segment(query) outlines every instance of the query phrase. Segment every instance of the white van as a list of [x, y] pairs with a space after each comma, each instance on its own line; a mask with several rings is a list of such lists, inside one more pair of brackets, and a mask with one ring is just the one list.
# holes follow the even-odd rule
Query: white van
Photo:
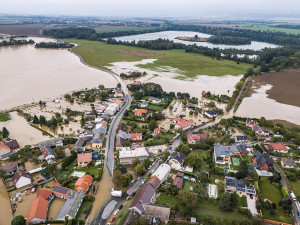
[[295, 195], [292, 191], [290, 194], [291, 199], [294, 201], [296, 201], [297, 200]]

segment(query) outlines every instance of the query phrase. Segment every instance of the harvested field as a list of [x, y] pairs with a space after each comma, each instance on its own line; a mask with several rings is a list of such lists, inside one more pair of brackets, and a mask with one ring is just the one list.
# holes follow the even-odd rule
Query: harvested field
[[146, 58], [153, 57], [161, 55], [165, 55], [165, 54], [150, 52], [135, 50], [119, 50], [118, 53], [126, 54], [134, 56], [143, 57], [148, 57]]
[[0, 25], [0, 33], [16, 35], [36, 36], [42, 36], [40, 33], [41, 28], [42, 29], [44, 25], [42, 24], [25, 24], [23, 25]]
[[137, 31], [149, 29], [152, 27], [143, 27], [127, 26], [116, 26], [110, 25], [112, 26], [104, 25], [102, 26], [93, 28], [99, 33], [113, 32], [122, 31], [130, 31], [132, 30]]
[[296, 106], [300, 107], [300, 69], [296, 69], [292, 70], [284, 71], [282, 72], [270, 73], [259, 76], [254, 77], [252, 84], [247, 92], [245, 97], [249, 97], [259, 88], [264, 85], [269, 84], [273, 86], [271, 89], [267, 91], [268, 98], [273, 99], [280, 103]]

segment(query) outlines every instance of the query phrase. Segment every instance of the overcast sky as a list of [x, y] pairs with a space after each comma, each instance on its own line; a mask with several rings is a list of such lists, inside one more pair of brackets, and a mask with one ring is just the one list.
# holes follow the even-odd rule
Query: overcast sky
[[300, 16], [300, 0], [0, 0], [0, 13], [25, 14], [48, 15], [67, 15], [90, 16], [102, 16], [141, 17], [192, 17], [199, 18], [204, 16], [229, 17], [261, 17], [268, 16], [279, 17]]

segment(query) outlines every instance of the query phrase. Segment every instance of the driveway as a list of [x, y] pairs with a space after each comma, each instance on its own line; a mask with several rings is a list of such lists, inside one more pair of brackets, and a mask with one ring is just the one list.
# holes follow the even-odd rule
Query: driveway
[[252, 200], [250, 197], [250, 195], [247, 195], [247, 201], [248, 209], [249, 209], [253, 216], [257, 214], [258, 214], [256, 207], [256, 200], [254, 195]]

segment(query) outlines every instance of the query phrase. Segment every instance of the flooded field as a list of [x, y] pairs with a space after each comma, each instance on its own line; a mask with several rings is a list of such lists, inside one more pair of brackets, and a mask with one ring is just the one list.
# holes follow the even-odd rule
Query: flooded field
[[[153, 82], [161, 85], [164, 90], [168, 92], [172, 91], [179, 92], [188, 92], [192, 96], [196, 97], [201, 98], [202, 94], [202, 91], [210, 91], [216, 94], [224, 94], [231, 95], [234, 90], [235, 84], [240, 80], [242, 76], [233, 76], [229, 75], [223, 76], [212, 76], [200, 75], [196, 78], [192, 80], [188, 80], [172, 79], [179, 76], [181, 76], [180, 71], [174, 69], [172, 72], [164, 72], [162, 67], [160, 72], [159, 72], [148, 69], [140, 68], [139, 65], [141, 65], [153, 62], [154, 59], [149, 59], [136, 62], [117, 62], [108, 67], [110, 69], [117, 73], [125, 73], [135, 71], [147, 72], [147, 76], [143, 76], [135, 80], [139, 80], [142, 82]], [[133, 80], [124, 80], [125, 83], [128, 84], [133, 82]], [[170, 68], [167, 69], [170, 71]]]
[[49, 139], [49, 137], [47, 136], [43, 136], [41, 132], [38, 130], [30, 126], [28, 122], [22, 117], [17, 114], [17, 112], [13, 111], [15, 112], [10, 113], [11, 117], [11, 120], [4, 122], [0, 122], [0, 128], [1, 130], [4, 126], [5, 127], [9, 130], [10, 134], [10, 138], [14, 139], [18, 139], [17, 140], [21, 147], [25, 146], [26, 145], [30, 145], [35, 144], [41, 141], [43, 141]]
[[300, 125], [300, 107], [280, 103], [268, 97], [267, 91], [272, 90], [273, 86], [269, 84], [262, 86], [251, 95], [251, 97], [246, 97], [241, 104], [236, 114], [237, 116], [248, 117], [255, 117], [257, 118], [264, 117], [271, 120], [277, 119], [278, 120], [284, 120], [296, 124]]
[[192, 44], [190, 45], [195, 44], [199, 46], [203, 46], [211, 48], [217, 48], [224, 49], [229, 48], [246, 49], [259, 50], [265, 48], [273, 48], [277, 47], [277, 45], [261, 42], [252, 41], [251, 44], [245, 45], [230, 45], [214, 44], [206, 42], [196, 42], [184, 41], [176, 39], [174, 38], [179, 37], [193, 37], [197, 35], [201, 38], [208, 38], [212, 36], [212, 35], [202, 33], [198, 32], [182, 31], [164, 31], [162, 32], [149, 33], [143, 34], [135, 35], [119, 37], [115, 37], [114, 39], [123, 41], [131, 41], [136, 40], [134, 41], [145, 40], [154, 40], [159, 38], [172, 40], [173, 41], [177, 43], [182, 43], [187, 45]]
[[[100, 84], [110, 87], [114, 87], [117, 83], [115, 79], [110, 75], [106, 73], [86, 66], [81, 63], [79, 58], [67, 50], [47, 49], [35, 49], [33, 45], [25, 45], [21, 46], [9, 46], [0, 48], [0, 59], [1, 63], [0, 72], [0, 110], [9, 109], [13, 107], [42, 100], [51, 99], [70, 91], [78, 89], [96, 87]], [[38, 41], [50, 39], [33, 38]]]

